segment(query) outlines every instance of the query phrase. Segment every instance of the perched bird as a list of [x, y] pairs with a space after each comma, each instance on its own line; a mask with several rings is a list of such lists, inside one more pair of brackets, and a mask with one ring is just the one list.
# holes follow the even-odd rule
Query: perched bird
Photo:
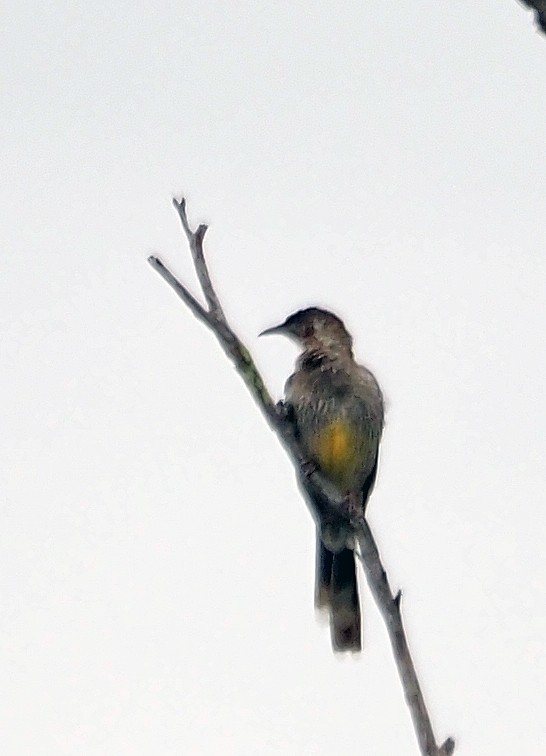
[[[363, 512], [375, 481], [384, 416], [383, 396], [376, 379], [368, 369], [354, 362], [352, 340], [341, 319], [329, 311], [313, 307], [296, 312], [279, 325], [268, 329], [261, 334], [284, 334], [294, 339], [303, 350], [296, 363], [296, 369], [286, 382], [284, 407], [287, 416], [294, 424], [298, 441], [311, 466], [320, 471], [352, 508]], [[302, 471], [300, 481], [310, 504], [317, 528], [317, 545], [315, 606], [329, 610], [332, 642], [334, 651], [360, 651], [362, 646], [361, 619], [354, 550], [355, 546], [354, 534], [346, 516], [331, 507], [323, 496], [309, 484], [308, 476]]]

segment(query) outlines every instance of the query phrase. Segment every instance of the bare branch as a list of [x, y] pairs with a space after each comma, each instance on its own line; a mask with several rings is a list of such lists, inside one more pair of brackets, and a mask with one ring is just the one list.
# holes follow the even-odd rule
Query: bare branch
[[157, 256], [149, 256], [148, 261], [151, 265], [173, 289], [178, 295], [188, 306], [194, 315], [199, 319], [204, 322], [212, 328], [214, 327], [210, 313], [202, 307], [202, 306], [182, 283], [178, 281], [174, 275]]
[[184, 230], [190, 245], [193, 260], [198, 279], [209, 308], [210, 312], [225, 322], [225, 317], [221, 305], [213, 287], [205, 260], [203, 249], [203, 242], [207, 227], [205, 224], [201, 224], [195, 232], [192, 231], [187, 218], [185, 197], [178, 201], [173, 198], [173, 204], [178, 213]]
[[[201, 224], [194, 233], [190, 227], [187, 219], [185, 199], [173, 201], [190, 245], [195, 269], [209, 309], [202, 306], [157, 257], [152, 256], [147, 259], [150, 263], [188, 306], [193, 314], [211, 329], [223, 350], [233, 363], [262, 412], [286, 449], [302, 477], [328, 500], [332, 508], [343, 511], [344, 501], [335, 489], [309, 462], [298, 445], [292, 424], [287, 421], [281, 407], [275, 405], [248, 350], [229, 325], [214, 289], [207, 267], [203, 249], [203, 240], [207, 227]], [[401, 591], [393, 596], [373, 535], [363, 514], [348, 516], [356, 534], [360, 550], [360, 558], [372, 593], [385, 621], [407, 704], [410, 711], [422, 756], [451, 756], [454, 750], [454, 742], [450, 737], [440, 747], [436, 744], [430, 720], [407, 643], [400, 611]]]
[[361, 516], [350, 520], [356, 532], [360, 549], [360, 557], [363, 564], [368, 584], [386, 625], [407, 704], [413, 721], [414, 727], [422, 754], [437, 756], [448, 756], [454, 751], [454, 740], [448, 739], [439, 749], [436, 744], [431, 723], [408, 646], [400, 611], [401, 590], [393, 597], [386, 573], [382, 565], [374, 537], [365, 518]]

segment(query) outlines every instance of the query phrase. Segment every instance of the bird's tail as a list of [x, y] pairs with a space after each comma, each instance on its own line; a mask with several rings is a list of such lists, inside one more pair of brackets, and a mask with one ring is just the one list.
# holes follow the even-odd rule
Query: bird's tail
[[362, 646], [360, 605], [356, 573], [355, 556], [353, 550], [348, 548], [342, 548], [339, 552], [333, 553], [322, 542], [318, 533], [317, 542], [316, 585], [315, 600], [317, 608], [323, 608], [329, 610], [332, 644], [334, 651], [349, 651], [356, 652], [361, 651]]

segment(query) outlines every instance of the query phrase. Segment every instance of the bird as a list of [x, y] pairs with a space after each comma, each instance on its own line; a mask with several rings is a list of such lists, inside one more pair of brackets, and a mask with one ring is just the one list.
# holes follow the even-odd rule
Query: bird
[[287, 380], [281, 409], [287, 421], [293, 424], [295, 436], [306, 461], [299, 473], [299, 479], [316, 524], [315, 606], [329, 613], [332, 648], [334, 652], [359, 652], [362, 648], [361, 612], [355, 561], [355, 535], [347, 513], [333, 508], [326, 497], [310, 484], [309, 469], [317, 469], [349, 506], [348, 511], [364, 512], [376, 479], [379, 450], [384, 422], [384, 403], [382, 391], [373, 373], [354, 359], [352, 338], [342, 320], [331, 311], [316, 306], [296, 311], [279, 325], [267, 329], [259, 335], [281, 334], [293, 339], [302, 350], [296, 362], [295, 371]]

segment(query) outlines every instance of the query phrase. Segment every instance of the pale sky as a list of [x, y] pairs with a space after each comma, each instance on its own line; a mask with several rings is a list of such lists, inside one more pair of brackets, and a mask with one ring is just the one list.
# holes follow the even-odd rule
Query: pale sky
[[455, 736], [458, 756], [536, 756], [545, 742], [546, 617], [544, 504], [546, 443], [545, 363], [546, 39], [534, 32], [531, 15], [515, 2], [323, 2], [53, 2], [13, 4], [3, 11], [0, 106], [2, 131], [0, 326], [2, 349], [0, 572], [0, 752], [9, 756], [214, 754], [414, 756], [418, 751], [385, 631], [367, 587], [363, 587], [365, 649], [359, 658], [335, 658], [313, 607], [314, 529], [285, 454], [216, 343], [145, 262], [157, 252], [197, 291], [190, 258], [169, 200], [186, 193], [191, 221], [210, 223], [207, 257], [226, 311], [257, 360], [272, 391], [279, 398], [297, 352], [286, 340], [257, 340], [257, 333], [304, 305], [319, 304], [339, 312], [353, 333], [357, 357], [375, 371], [389, 402], [379, 478], [368, 512], [393, 589], [403, 588], [403, 617], [438, 739]]

